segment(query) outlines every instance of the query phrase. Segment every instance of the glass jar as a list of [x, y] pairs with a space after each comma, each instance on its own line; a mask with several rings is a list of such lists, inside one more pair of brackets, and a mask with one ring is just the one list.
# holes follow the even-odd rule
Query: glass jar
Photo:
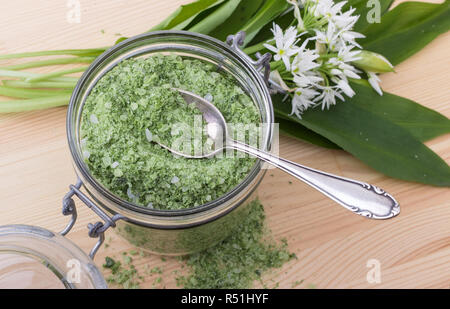
[[[158, 31], [137, 36], [122, 42], [99, 56], [79, 80], [72, 95], [67, 115], [67, 136], [75, 170], [79, 178], [77, 185], [71, 186], [71, 190], [65, 198], [65, 215], [72, 214], [72, 220], [65, 232], [70, 229], [76, 219], [76, 211], [71, 195], [76, 195], [81, 199], [101, 217], [104, 221], [90, 226], [90, 237], [99, 237], [99, 241], [91, 253], [92, 257], [101, 244], [104, 231], [111, 226], [115, 227], [118, 234], [134, 245], [154, 253], [168, 255], [179, 255], [199, 251], [211, 246], [227, 237], [232, 229], [244, 218], [249, 202], [256, 198], [255, 191], [264, 175], [263, 163], [258, 160], [248, 175], [243, 181], [224, 196], [200, 206], [181, 210], [158, 210], [142, 207], [124, 200], [111, 193], [93, 177], [83, 159], [80, 136], [82, 110], [87, 96], [102, 76], [123, 60], [133, 57], [145, 57], [155, 53], [168, 53], [197, 58], [211, 63], [232, 76], [258, 107], [263, 125], [261, 149], [266, 151], [270, 150], [272, 140], [274, 115], [269, 91], [267, 85], [269, 56], [265, 55], [254, 62], [238, 48], [243, 41], [243, 33], [230, 37], [227, 44], [205, 35], [182, 31]], [[85, 196], [80, 190], [82, 185], [89, 194]], [[264, 66], [266, 70], [264, 76], [260, 71]]]
[[0, 289], [27, 288], [39, 289], [44, 288], [64, 288], [68, 289], [107, 288], [104, 278], [91, 259], [77, 246], [65, 237], [42, 228], [24, 225], [9, 225], [0, 227]]

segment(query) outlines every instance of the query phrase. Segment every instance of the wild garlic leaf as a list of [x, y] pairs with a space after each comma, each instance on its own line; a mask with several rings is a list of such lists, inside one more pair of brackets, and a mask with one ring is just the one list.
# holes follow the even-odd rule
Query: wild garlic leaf
[[149, 31], [164, 30], [169, 30], [167, 29], [176, 30], [180, 30], [182, 29], [199, 14], [203, 11], [211, 7], [219, 4], [225, 1], [223, 0], [199, 0], [185, 5], [181, 5], [178, 9], [167, 18], [159, 24], [151, 29]]
[[[207, 10], [224, 2], [226, 0], [197, 0], [197, 1], [184, 5], [182, 5], [170, 15], [156, 26], [152, 27], [149, 31], [166, 30], [182, 30], [192, 22], [198, 15]], [[114, 43], [117, 44], [122, 41], [127, 39], [127, 37], [121, 37]]]
[[245, 41], [244, 46], [248, 44], [258, 33], [266, 24], [270, 23], [278, 16], [286, 10], [290, 5], [286, 0], [267, 0], [264, 4], [258, 11], [245, 25], [242, 30], [246, 32], [246, 37]]
[[368, 86], [352, 84], [353, 89], [358, 93], [358, 99], [355, 98], [355, 102], [357, 102], [358, 106], [378, 115], [388, 119], [406, 130], [419, 140], [423, 142], [444, 134], [450, 133], [450, 120], [443, 115], [437, 112], [406, 98], [401, 97], [385, 92], [382, 97], [377, 94]]
[[237, 7], [241, 2], [241, 0], [229, 0], [222, 4], [213, 12], [192, 27], [188, 29], [190, 31], [204, 34], [208, 34], [218, 26], [222, 24], [227, 18], [231, 16]]
[[218, 27], [217, 27], [212, 31], [208, 34], [220, 40], [225, 41], [228, 35], [237, 33], [253, 16], [258, 10], [264, 2], [264, 0], [255, 0], [249, 1], [243, 0], [245, 1], [241, 1], [231, 16]]
[[364, 48], [364, 49], [380, 53], [386, 57], [394, 65], [399, 63], [408, 58], [420, 50], [439, 35], [450, 30], [450, 1], [446, 0], [443, 4], [437, 4], [417, 2], [408, 2], [402, 3], [384, 15], [381, 19], [381, 23], [375, 23], [368, 26], [362, 33], [367, 37], [358, 41]]
[[271, 39], [273, 39], [273, 31], [272, 33], [273, 23], [274, 23], [278, 25], [283, 29], [287, 29], [292, 22], [293, 22], [294, 18], [293, 12], [291, 11], [292, 12], [287, 12], [279, 15], [271, 22], [266, 23], [261, 29], [253, 38], [248, 45], [249, 46], [255, 45], [261, 43], [261, 42], [265, 42]]
[[[284, 135], [298, 139], [303, 140], [310, 143], [321, 147], [333, 149], [340, 149], [340, 147], [324, 137], [307, 128], [299, 123], [292, 120], [287, 114], [282, 113], [275, 111], [275, 117], [276, 121], [275, 122], [279, 124], [279, 131]], [[282, 104], [290, 104], [286, 102]]]
[[388, 10], [391, 6], [394, 0], [379, 0], [375, 1], [361, 0], [349, 0], [342, 9], [345, 11], [351, 7], [356, 9], [355, 14], [361, 16], [353, 28], [354, 31], [359, 32], [363, 32], [373, 21], [376, 22], [376, 20], [371, 19], [377, 16], [374, 10], [380, 9], [379, 17], [383, 16]]

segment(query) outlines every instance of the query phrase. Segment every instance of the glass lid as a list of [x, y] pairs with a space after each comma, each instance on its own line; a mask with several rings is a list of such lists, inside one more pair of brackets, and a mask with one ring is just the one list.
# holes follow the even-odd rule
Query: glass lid
[[41, 289], [45, 288], [54, 289], [76, 289], [107, 288], [104, 278], [92, 260], [81, 249], [68, 239], [51, 231], [39, 227], [24, 225], [9, 225], [0, 227], [0, 289]]

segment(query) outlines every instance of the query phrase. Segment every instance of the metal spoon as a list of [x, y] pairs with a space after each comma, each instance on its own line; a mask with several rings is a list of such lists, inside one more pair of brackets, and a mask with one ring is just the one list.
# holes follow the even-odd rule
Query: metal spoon
[[247, 153], [271, 164], [299, 179], [321, 192], [347, 209], [359, 215], [374, 219], [386, 219], [391, 218], [399, 214], [400, 210], [399, 204], [392, 196], [376, 186], [313, 169], [275, 156], [267, 152], [255, 148], [230, 138], [228, 132], [226, 121], [220, 111], [212, 104], [203, 98], [193, 93], [179, 89], [172, 89], [179, 92], [187, 104], [195, 104], [197, 108], [201, 111], [207, 124], [207, 135], [214, 141], [215, 145], [222, 145], [215, 148], [212, 152], [195, 155], [176, 151], [163, 144], [159, 143], [161, 146], [178, 155], [189, 158], [203, 158], [210, 157], [225, 149], [233, 149]]

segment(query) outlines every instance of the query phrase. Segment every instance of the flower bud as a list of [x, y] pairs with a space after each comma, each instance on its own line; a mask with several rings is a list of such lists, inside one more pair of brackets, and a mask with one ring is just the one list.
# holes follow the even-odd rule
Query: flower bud
[[366, 71], [378, 73], [392, 72], [394, 71], [394, 67], [385, 57], [380, 54], [368, 51], [362, 50], [358, 55], [359, 59], [351, 62], [357, 67]]
[[294, 17], [297, 19], [298, 23], [297, 30], [300, 32], [302, 32], [307, 29], [305, 29], [303, 21], [301, 15], [297, 0], [287, 0], [287, 2], [293, 6], [294, 12]]
[[316, 52], [320, 55], [323, 55], [327, 53], [327, 48], [325, 44], [321, 43], [320, 44], [317, 40], [315, 43]]

